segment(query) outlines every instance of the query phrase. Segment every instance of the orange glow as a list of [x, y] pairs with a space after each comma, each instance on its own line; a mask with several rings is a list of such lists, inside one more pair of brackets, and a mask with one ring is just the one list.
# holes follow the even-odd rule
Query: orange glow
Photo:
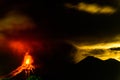
[[17, 68], [17, 69], [12, 72], [12, 76], [14, 76], [22, 72], [23, 71], [25, 71], [26, 75], [29, 75], [32, 70], [33, 72], [33, 68], [34, 70], [35, 68], [33, 64], [33, 59], [31, 55], [29, 55], [29, 52], [26, 52], [24, 58], [23, 62], [20, 67]]
[[31, 55], [29, 55], [29, 52], [25, 52], [27, 53], [25, 54], [23, 62], [21, 66], [23, 71], [24, 70], [26, 71], [24, 72], [28, 75], [29, 75], [31, 70], [32, 72], [35, 67], [33, 65], [33, 59]]
[[30, 74], [28, 73], [33, 70], [35, 67], [33, 65], [33, 59], [31, 55], [28, 54], [30, 53], [26, 52], [26, 54], [25, 54], [23, 62], [21, 66], [23, 67], [23, 70], [25, 70], [26, 74]]
[[33, 72], [33, 69], [35, 69], [35, 65], [34, 67], [33, 62], [34, 62], [32, 57], [29, 53], [29, 51], [25, 53], [24, 59], [21, 65], [21, 67], [20, 65], [17, 69], [13, 70], [10, 74], [4, 76], [0, 76], [0, 80], [1, 78], [5, 79], [3, 78], [8, 78], [9, 77], [10, 78], [15, 76], [19, 74], [23, 71], [25, 71], [25, 72], [28, 77], [31, 71]]
[[27, 65], [30, 64], [30, 59], [27, 59], [26, 62]]
[[24, 57], [24, 61], [23, 61], [22, 65], [28, 65], [33, 63], [32, 55], [31, 57], [27, 52]]
[[13, 49], [12, 50], [16, 53], [23, 53], [29, 49], [28, 45], [24, 42], [20, 41], [10, 41], [9, 46], [11, 46], [9, 47]]

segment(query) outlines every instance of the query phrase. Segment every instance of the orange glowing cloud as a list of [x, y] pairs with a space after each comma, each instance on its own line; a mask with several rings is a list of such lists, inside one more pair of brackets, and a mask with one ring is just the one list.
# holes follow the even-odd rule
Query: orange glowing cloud
[[23, 53], [29, 49], [30, 49], [30, 45], [29, 47], [28, 44], [22, 41], [10, 41], [9, 43], [9, 47], [16, 53]]
[[12, 39], [7, 42], [7, 45], [10, 50], [14, 53], [16, 53], [20, 54], [24, 53], [29, 50], [33, 51], [38, 50], [42, 50], [40, 51], [44, 50], [44, 47], [42, 41], [38, 41], [33, 39], [34, 40], [23, 39], [19, 38], [21, 39]]

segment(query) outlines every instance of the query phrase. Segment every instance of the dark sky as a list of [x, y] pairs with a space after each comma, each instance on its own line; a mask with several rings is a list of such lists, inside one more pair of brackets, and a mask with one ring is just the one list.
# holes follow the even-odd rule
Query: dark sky
[[[96, 36], [100, 34], [114, 34], [119, 32], [119, 5], [118, 0], [111, 1], [107, 0], [106, 1], [94, 0], [85, 1], [81, 0], [59, 0], [55, 0], [47, 1], [49, 0], [39, 1], [31, 1], [33, 0], [27, 1], [22, 1], [6, 0], [2, 2], [4, 3], [0, 5], [2, 6], [1, 15], [3, 12], [3, 15], [8, 11], [15, 8], [17, 11], [21, 11], [21, 12], [25, 13], [34, 19], [39, 25], [39, 27], [44, 28], [44, 29], [49, 31], [52, 35], [56, 36], [60, 35], [59, 36], [84, 35], [94, 35]], [[76, 4], [80, 2], [93, 3], [97, 3], [101, 5], [109, 5], [114, 7], [118, 9], [116, 13], [112, 15], [94, 15], [84, 12], [85, 11], [80, 11], [73, 9], [66, 8], [64, 5], [65, 3], [69, 3]], [[54, 34], [57, 33], [57, 35]]]
[[[38, 22], [40, 30], [42, 27], [46, 32], [48, 31], [52, 36], [59, 37], [71, 36], [88, 35], [95, 36], [100, 35], [119, 34], [119, 1], [117, 0], [112, 1], [106, 0], [107, 1], [93, 0], [88, 0], [90, 1], [84, 0], [86, 1], [80, 0], [59, 0], [55, 0], [47, 1], [49, 0], [39, 1], [31, 1], [33, 0], [27, 1], [22, 1], [6, 0], [0, 5], [2, 6], [1, 13], [3, 15], [9, 11], [15, 8], [16, 10], [24, 13], [28, 15], [34, 19], [37, 24]], [[74, 9], [70, 9], [64, 6], [65, 2], [66, 3], [76, 4], [80, 2], [93, 3], [97, 3], [100, 5], [105, 5], [112, 6], [116, 8], [117, 8], [117, 12], [112, 15], [106, 15], [102, 14], [98, 15], [90, 14], [83, 11], [79, 11]]]
[[[98, 38], [99, 36], [104, 37], [110, 37], [115, 35], [119, 35], [120, 25], [120, 19], [119, 0], [68, 0], [25, 0], [27, 1], [21, 0], [5, 0], [3, 1], [1, 0], [0, 9], [0, 18], [4, 17], [5, 14], [13, 9], [20, 12], [25, 14], [32, 18], [33, 20], [37, 25], [37, 27], [33, 30], [29, 32], [31, 36], [38, 35], [34, 37], [41, 37], [41, 35], [46, 39], [51, 40], [50, 44], [52, 48], [51, 48], [50, 52], [46, 51], [47, 55], [45, 53], [45, 59], [41, 59], [39, 60], [43, 60], [44, 66], [43, 70], [40, 69], [36, 70], [36, 74], [43, 78], [43, 80], [119, 80], [120, 70], [120, 63], [114, 60], [101, 61], [101, 60], [91, 57], [89, 57], [82, 61], [77, 64], [70, 63], [68, 56], [72, 48], [71, 45], [62, 44], [56, 41], [67, 39], [73, 39], [77, 37], [87, 37], [91, 38], [94, 37]], [[96, 3], [100, 5], [108, 5], [112, 6], [117, 9], [117, 12], [111, 15], [97, 14], [91, 14], [86, 12], [68, 8], [64, 6], [65, 3], [69, 3], [76, 4], [80, 2], [91, 3]], [[46, 56], [50, 53], [54, 54], [54, 55], [47, 57]], [[26, 32], [22, 32], [25, 34], [24, 36], [30, 35]], [[39, 58], [37, 54], [37, 57], [35, 54], [36, 58]], [[35, 39], [39, 39], [41, 38], [37, 38]], [[41, 52], [36, 52], [39, 53]]]

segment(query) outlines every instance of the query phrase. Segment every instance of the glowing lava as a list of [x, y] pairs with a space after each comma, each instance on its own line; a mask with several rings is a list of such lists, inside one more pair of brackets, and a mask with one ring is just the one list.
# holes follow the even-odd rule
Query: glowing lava
[[29, 75], [30, 71], [34, 71], [33, 70], [35, 67], [31, 64], [33, 64], [33, 59], [31, 55], [29, 55], [29, 52], [25, 52], [27, 53], [25, 54], [23, 62], [21, 66], [24, 68], [22, 69], [26, 71], [24, 72]]
[[24, 71], [25, 71], [25, 72], [28, 77], [31, 71], [33, 72], [33, 68], [34, 70], [35, 68], [33, 64], [33, 62], [34, 62], [32, 57], [29, 53], [29, 52], [28, 50], [25, 54], [24, 59], [21, 65], [22, 66], [20, 66], [16, 69], [12, 71], [12, 72], [7, 75], [3, 76], [0, 76], [0, 80], [2, 77], [3, 79], [6, 78], [11, 78], [19, 74]]

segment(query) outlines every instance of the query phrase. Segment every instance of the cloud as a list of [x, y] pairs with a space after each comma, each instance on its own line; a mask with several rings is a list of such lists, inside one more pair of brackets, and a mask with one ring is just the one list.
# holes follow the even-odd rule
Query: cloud
[[100, 6], [99, 4], [92, 3], [94, 4], [83, 3], [85, 2], [81, 2], [76, 5], [73, 5], [69, 3], [68, 3], [64, 5], [68, 8], [72, 8], [77, 10], [82, 11], [93, 14], [112, 14], [116, 12], [116, 9], [111, 6], [106, 6], [108, 5], [104, 6]]
[[13, 12], [8, 13], [5, 17], [4, 17], [0, 19], [0, 32], [4, 31], [8, 32], [6, 31], [10, 32], [9, 31], [13, 32], [11, 31], [17, 31], [29, 29], [33, 28], [35, 24], [33, 22], [30, 18], [24, 15], [15, 13]]
[[19, 36], [20, 32], [24, 32], [23, 31], [27, 33], [28, 30], [31, 30], [35, 28], [36, 27], [34, 21], [33, 23], [32, 18], [31, 20], [28, 16], [16, 11], [12, 10], [10, 12], [6, 13], [6, 15], [0, 18], [0, 48], [8, 46], [8, 42], [10, 42], [10, 38], [11, 40], [12, 36], [16, 35]]
[[71, 42], [74, 47], [76, 48], [76, 52], [75, 52], [71, 55], [73, 56], [73, 60], [76, 64], [77, 63], [89, 56], [92, 56], [99, 59], [103, 60], [114, 59], [118, 61], [120, 61], [120, 37], [119, 39], [120, 36], [115, 37], [113, 39], [111, 38], [112, 39], [107, 41], [95, 43], [90, 42], [84, 43], [85, 42], [82, 43], [78, 41], [76, 42], [78, 43]]

